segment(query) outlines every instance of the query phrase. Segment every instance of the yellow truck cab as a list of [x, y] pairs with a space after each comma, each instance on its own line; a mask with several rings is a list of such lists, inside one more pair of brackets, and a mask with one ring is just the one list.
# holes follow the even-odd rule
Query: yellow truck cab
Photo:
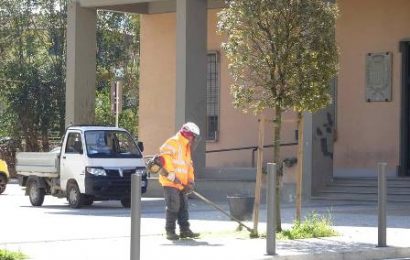
[[9, 178], [9, 174], [7, 165], [5, 161], [1, 160], [0, 161], [0, 194], [1, 194], [5, 191], [7, 183], [8, 183]]

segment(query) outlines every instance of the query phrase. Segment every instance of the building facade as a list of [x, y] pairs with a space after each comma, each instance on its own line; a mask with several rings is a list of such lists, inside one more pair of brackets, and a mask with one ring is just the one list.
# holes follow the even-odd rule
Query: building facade
[[[147, 154], [155, 154], [160, 144], [177, 130], [184, 121], [195, 121], [200, 127], [204, 137], [195, 154], [199, 169], [210, 168], [249, 168], [254, 166], [254, 149], [258, 141], [258, 120], [255, 115], [245, 114], [233, 108], [229, 87], [232, 82], [228, 69], [228, 63], [220, 47], [225, 37], [216, 33], [217, 14], [224, 6], [223, 1], [187, 0], [80, 0], [71, 2], [69, 10], [67, 92], [67, 122], [80, 123], [90, 120], [94, 103], [95, 65], [95, 8], [141, 13], [141, 68], [139, 126], [139, 138], [144, 142]], [[336, 27], [336, 38], [340, 51], [340, 69], [334, 83], [334, 102], [329, 107], [315, 114], [305, 114], [304, 145], [304, 190], [308, 193], [325, 184], [334, 176], [376, 176], [376, 163], [387, 162], [390, 176], [409, 175], [409, 126], [410, 111], [408, 86], [410, 33], [410, 2], [406, 0], [387, 1], [383, 0], [338, 0], [340, 15]], [[293, 112], [285, 112], [282, 136], [282, 143], [296, 143], [296, 118]], [[272, 123], [266, 121], [264, 145], [272, 144]], [[282, 158], [296, 157], [296, 146], [283, 146]], [[284, 182], [293, 183], [295, 167], [285, 169]], [[265, 148], [264, 162], [268, 162], [272, 156], [271, 149]], [[272, 115], [268, 113], [265, 118], [272, 119]]]

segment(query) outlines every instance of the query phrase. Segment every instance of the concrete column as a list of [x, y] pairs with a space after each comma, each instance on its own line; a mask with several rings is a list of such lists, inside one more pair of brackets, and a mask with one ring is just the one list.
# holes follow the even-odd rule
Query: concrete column
[[90, 8], [82, 8], [79, 3], [73, 1], [69, 1], [68, 8], [67, 39], [67, 70], [66, 93], [66, 119], [65, 121], [66, 127], [71, 124], [82, 124], [94, 122], [95, 112], [94, 113], [96, 90], [96, 9]]
[[[199, 126], [202, 133], [205, 133], [206, 121], [206, 113], [207, 47], [207, 0], [177, 0], [176, 14], [177, 18], [176, 23], [176, 64], [176, 106], [175, 127], [177, 131], [184, 122], [191, 121], [195, 123]], [[193, 158], [196, 169], [196, 175], [200, 176], [205, 166], [205, 143], [203, 137], [193, 154]]]

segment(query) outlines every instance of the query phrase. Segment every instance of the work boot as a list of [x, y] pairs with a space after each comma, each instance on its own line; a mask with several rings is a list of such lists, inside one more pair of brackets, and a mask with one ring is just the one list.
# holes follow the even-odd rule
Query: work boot
[[167, 231], [166, 234], [166, 239], [171, 240], [178, 240], [179, 238], [179, 236], [174, 232], [176, 231]]
[[184, 230], [180, 232], [180, 238], [197, 238], [201, 235], [199, 233], [195, 233], [189, 229], [188, 230]]

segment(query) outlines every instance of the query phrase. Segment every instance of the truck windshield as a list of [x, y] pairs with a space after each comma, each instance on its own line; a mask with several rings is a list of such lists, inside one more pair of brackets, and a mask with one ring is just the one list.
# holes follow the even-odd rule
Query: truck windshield
[[142, 155], [132, 137], [128, 133], [124, 131], [106, 130], [94, 130], [90, 131], [85, 131], [85, 139], [88, 157], [93, 158], [142, 158]]

